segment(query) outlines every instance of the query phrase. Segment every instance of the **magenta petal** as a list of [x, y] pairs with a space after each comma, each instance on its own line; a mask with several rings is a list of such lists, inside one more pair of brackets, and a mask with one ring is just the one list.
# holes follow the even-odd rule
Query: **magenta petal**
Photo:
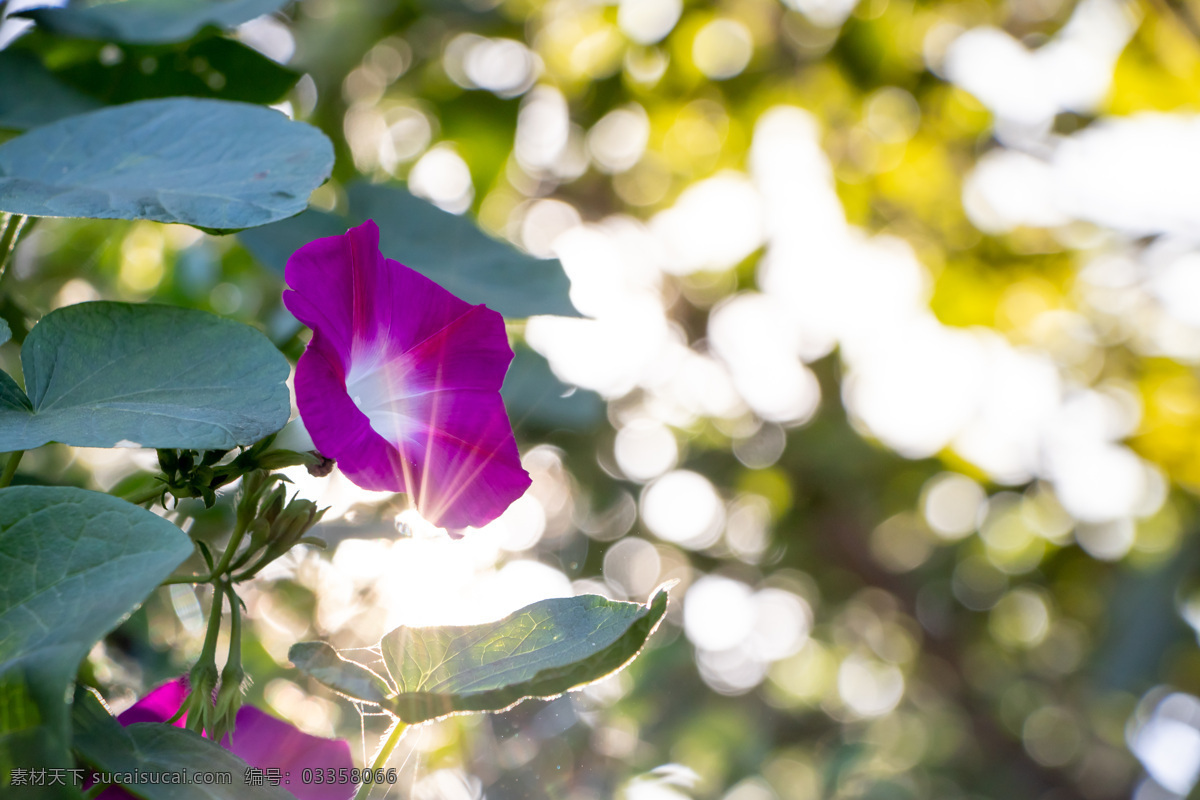
[[[355, 793], [355, 787], [348, 784], [306, 785], [300, 776], [304, 769], [350, 769], [354, 766], [347, 742], [312, 736], [252, 706], [243, 706], [238, 712], [234, 734], [225, 738], [220, 745], [251, 765], [262, 769], [277, 768], [284, 774], [291, 773], [290, 783], [284, 788], [299, 800], [347, 800]], [[187, 695], [187, 678], [181, 678], [158, 687], [116, 718], [123, 725], [144, 722], [165, 722], [179, 709]], [[99, 800], [134, 800], [133, 795], [119, 786], [110, 786], [98, 795]]]
[[320, 332], [316, 332], [309, 346], [299, 360], [294, 381], [297, 405], [308, 432], [319, 452], [336, 461], [343, 473], [359, 486], [376, 491], [402, 491], [405, 487], [401, 472], [394, 467], [395, 450], [370, 426], [370, 422], [346, 393], [345, 382], [336, 356], [324, 342]]
[[[140, 722], [165, 722], [176, 714], [182, 705], [188, 694], [188, 685], [185, 676], [157, 687], [116, 718], [124, 726]], [[173, 724], [178, 728], [186, 725], [186, 714]]]
[[290, 774], [287, 790], [299, 800], [346, 800], [355, 794], [356, 787], [349, 784], [306, 784], [302, 779], [303, 769], [351, 769], [354, 765], [347, 742], [310, 735], [252, 706], [244, 706], [239, 710], [232, 739], [227, 736], [222, 742], [223, 746], [252, 766], [263, 769], [274, 768], [280, 769], [284, 775]]
[[291, 291], [284, 293], [284, 303], [296, 317], [315, 331], [322, 331], [346, 364], [352, 347], [373, 347], [382, 342], [396, 344], [405, 349], [419, 342], [466, 312], [471, 306], [420, 274], [393, 261], [384, 259], [378, 248], [379, 232], [374, 222], [370, 220], [340, 236], [318, 239], [297, 250], [289, 260], [284, 274]]
[[502, 400], [496, 392], [457, 391], [432, 393], [413, 398], [413, 410], [427, 422], [427, 431], [414, 442], [403, 447], [403, 452], [414, 464], [410, 484], [415, 503], [422, 516], [448, 528], [477, 527], [496, 518], [529, 488], [532, 480], [522, 467]]
[[295, 291], [285, 291], [283, 295], [284, 304], [293, 315], [310, 328], [322, 331], [345, 361], [349, 356], [353, 325], [353, 284], [346, 275], [329, 276], [327, 265], [340, 264], [346, 259], [346, 237], [340, 236], [315, 240], [296, 251], [288, 261], [285, 272], [287, 283]]
[[[158, 686], [117, 717], [118, 722], [123, 726], [144, 722], [165, 722], [177, 712], [186, 698], [188, 691], [187, 677], [181, 677], [177, 679]], [[120, 786], [114, 785], [104, 789], [95, 800], [137, 800], [134, 796]], [[183, 727], [186, 722], [186, 714], [173, 724], [177, 727]]]
[[462, 389], [499, 391], [508, 367], [513, 357], [501, 315], [483, 306], [474, 306], [461, 316], [409, 350], [404, 359], [407, 369], [401, 377], [404, 389], [411, 394]]
[[501, 315], [482, 306], [471, 306], [425, 277], [378, 254], [378, 228], [369, 221], [342, 236], [318, 240], [298, 250], [288, 264], [285, 304], [315, 332], [296, 369], [295, 390], [301, 416], [319, 452], [336, 460], [343, 473], [362, 488], [408, 492], [421, 514], [435, 524], [449, 528], [479, 527], [496, 518], [529, 487], [530, 479], [523, 469], [499, 391], [512, 356]]

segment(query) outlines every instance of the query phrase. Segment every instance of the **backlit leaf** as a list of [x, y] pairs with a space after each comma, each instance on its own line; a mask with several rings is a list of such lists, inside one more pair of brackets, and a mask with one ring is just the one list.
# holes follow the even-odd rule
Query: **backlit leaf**
[[327, 686], [348, 697], [376, 704], [383, 705], [391, 692], [386, 681], [362, 665], [342, 658], [333, 647], [324, 642], [304, 642], [293, 645], [289, 651], [289, 658], [298, 668]]
[[[667, 591], [658, 591], [647, 605], [614, 601], [595, 595], [549, 599], [534, 603], [499, 621], [481, 625], [414, 628], [403, 626], [383, 636], [380, 646], [392, 685], [382, 706], [410, 724], [462, 712], [501, 711], [528, 697], [551, 697], [598, 680], [622, 668], [637, 655], [666, 613]], [[374, 702], [379, 700], [354, 693], [353, 679], [362, 675], [331, 660], [332, 648], [306, 643], [294, 646], [289, 656], [300, 668], [340, 692]]]

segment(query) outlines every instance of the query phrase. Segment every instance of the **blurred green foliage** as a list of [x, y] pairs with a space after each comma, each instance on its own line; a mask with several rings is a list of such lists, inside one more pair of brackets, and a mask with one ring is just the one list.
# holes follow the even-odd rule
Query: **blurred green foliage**
[[[1200, 489], [1200, 383], [1193, 363], [1111, 341], [1073, 375], [1084, 385], [1121, 381], [1143, 411], [1128, 444], [1169, 479], [1166, 499], [1115, 558], [1102, 559], [1078, 547], [1052, 489], [1040, 481], [1005, 487], [949, 447], [930, 459], [907, 460], [874, 439], [844, 409], [845, 368], [836, 352], [813, 362], [823, 403], [811, 421], [744, 435], [718, 419], [687, 420], [671, 427], [683, 467], [706, 476], [724, 501], [764, 520], [761, 547], [739, 550], [725, 539], [694, 549], [656, 538], [637, 513], [641, 482], [623, 477], [612, 453], [622, 414], [645, 397], [644, 387], [609, 402], [607, 421], [595, 396], [579, 390], [581, 405], [538, 409], [538, 400], [568, 391], [522, 343], [517, 428], [523, 446], [552, 445], [574, 495], [568, 525], [522, 553], [581, 581], [605, 575], [607, 554], [626, 541], [649, 542], [662, 578], [683, 577], [665, 627], [644, 655], [604, 690], [521, 706], [496, 717], [444, 720], [428, 730], [404, 766], [432, 792], [443, 769], [468, 775], [455, 797], [806, 800], [810, 798], [1112, 798], [1130, 796], [1142, 770], [1127, 746], [1127, 725], [1141, 698], [1158, 685], [1200, 694], [1200, 656], [1193, 628], [1198, 547], [1194, 493]], [[989, 329], [1016, 346], [1043, 346], [1039, 317], [1053, 310], [1088, 315], [1077, 278], [1089, 251], [1032, 225], [983, 233], [963, 210], [964, 177], [997, 142], [988, 108], [930, 67], [952, 32], [993, 24], [1033, 47], [1060, 33], [1075, 9], [1069, 2], [862, 0], [841, 20], [823, 23], [778, 0], [688, 1], [660, 38], [638, 41], [618, 17], [627, 5], [582, 0], [305, 0], [284, 7], [267, 32], [293, 46], [284, 67], [211, 30], [178, 45], [66, 44], [41, 31], [16, 41], [0, 65], [25, 52], [91, 102], [119, 102], [171, 92], [269, 103], [286, 96], [290, 113], [321, 128], [336, 143], [335, 177], [312, 198], [313, 211], [354, 215], [355, 182], [407, 181], [431, 151], [453, 152], [469, 170], [470, 192], [446, 199], [492, 234], [522, 241], [522, 217], [535, 199], [560, 199], [590, 223], [621, 213], [643, 221], [674, 204], [686, 188], [725, 169], [744, 169], [759, 115], [782, 103], [813, 114], [848, 223], [907, 240], [931, 276], [930, 308], [945, 326]], [[34, 320], [58, 305], [83, 299], [148, 300], [209, 310], [260, 326], [294, 361], [304, 336], [280, 305], [281, 280], [237, 241], [153, 223], [46, 221], [18, 252], [0, 308], [15, 341], [0, 348], [0, 367], [13, 372], [16, 350]], [[706, 573], [801, 598], [814, 615], [804, 646], [768, 663], [760, 680], [718, 692], [682, 628], [685, 591]], [[1139, 3], [1137, 31], [1116, 62], [1111, 88], [1094, 112], [1057, 114], [1054, 129], [1065, 136], [1105, 115], [1197, 110], [1200, 58], [1193, 2]], [[190, 639], [179, 601], [162, 594], [109, 639], [93, 660], [98, 682], [125, 691], [180, 672]], [[324, 635], [349, 648], [370, 642], [318, 626], [314, 585], [294, 576], [263, 580], [261, 642], [245, 645], [252, 700], [297, 678], [272, 641]], [[760, 250], [727, 271], [664, 277], [669, 315], [689, 345], [701, 345], [711, 310], [727, 296], [756, 287]], [[988, 534], [935, 535], [923, 512], [933, 478], [948, 470], [973, 478], [990, 494]], [[518, 123], [534, 91], [558, 92], [572, 126], [562, 133], [582, 156], [532, 165], [518, 153]], [[615, 169], [587, 158], [586, 131], [634, 103], [647, 121], [646, 146], [632, 163]], [[474, 36], [520, 43], [529, 78], [480, 89], [452, 53]], [[56, 445], [26, 457], [19, 480], [95, 485], [94, 464]], [[363, 740], [359, 716], [307, 683], [293, 705], [355, 742]], [[323, 528], [330, 539], [391, 534], [399, 503], [385, 503]], [[898, 682], [903, 694], [876, 713], [845, 701], [857, 679], [881, 693]], [[185, 506], [196, 536], [227, 524], [230, 509]], [[733, 44], [706, 51], [705, 37], [728, 35], [749, 43], [742, 63]], [[746, 457], [746, 441], [785, 442], [772, 458]], [[366, 716], [366, 747], [383, 723]], [[552, 289], [512, 285], [533, 295]]]

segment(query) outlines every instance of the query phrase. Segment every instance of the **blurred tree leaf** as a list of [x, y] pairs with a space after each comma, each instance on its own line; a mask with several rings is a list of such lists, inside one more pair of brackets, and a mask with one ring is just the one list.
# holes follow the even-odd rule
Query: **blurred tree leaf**
[[[20, 486], [0, 490], [0, 765], [5, 783], [11, 767], [31, 765], [69, 765], [70, 707], [64, 700], [79, 664], [94, 643], [128, 614], [193, 551], [191, 541], [173, 524], [143, 509], [108, 495], [73, 488]], [[78, 797], [74, 787], [27, 787], [29, 797]]]
[[51, 72], [32, 54], [10, 49], [0, 52], [0, 127], [17, 130], [22, 130], [47, 124], [64, 117], [82, 113], [100, 107], [102, 103], [64, 83]]
[[265, 228], [241, 233], [238, 238], [264, 264], [282, 273], [288, 257], [303, 244], [323, 236], [340, 235], [352, 226], [372, 218], [379, 226], [383, 254], [421, 272], [471, 304], [485, 303], [508, 318], [521, 318], [538, 314], [577, 315], [568, 297], [569, 282], [558, 260], [535, 258], [485, 234], [469, 217], [455, 215], [444, 211], [400, 187], [358, 183], [348, 188], [350, 211], [346, 218], [311, 210], [295, 218]]
[[76, 62], [55, 73], [62, 80], [87, 94], [114, 105], [145, 99], [179, 96], [203, 97], [262, 104], [278, 102], [300, 78], [301, 74], [278, 63], [238, 41], [221, 37], [211, 37], [182, 46], [124, 46], [120, 48], [121, 57], [117, 63], [106, 63], [100, 59], [100, 48], [96, 47], [94, 57]]
[[556, 377], [543, 357], [526, 347], [517, 346], [502, 389], [502, 394], [514, 425], [518, 427], [528, 424], [545, 429], [562, 428], [579, 431], [592, 429], [604, 417], [605, 409], [604, 402], [596, 393], [567, 385]]
[[7, 343], [12, 337], [12, 333], [11, 329], [6, 321], [0, 318], [0, 345]]
[[292, 121], [274, 110], [225, 101], [180, 98], [144, 101], [78, 115], [35, 129], [0, 146], [0, 210], [29, 215], [137, 219], [184, 223], [216, 231], [235, 230], [275, 221], [303, 211], [310, 193], [329, 176], [333, 158], [331, 142], [316, 128]]
[[54, 440], [78, 446], [109, 447], [124, 441], [155, 448], [223, 449], [252, 443], [282, 428], [290, 413], [290, 399], [284, 382], [290, 372], [286, 359], [261, 333], [249, 326], [196, 310], [146, 304], [91, 302], [68, 306], [48, 314], [34, 328], [21, 347], [28, 406], [0, 403], [0, 451], [27, 450]]
[[[614, 601], [595, 595], [551, 599], [534, 603], [499, 621], [482, 625], [417, 628], [402, 626], [385, 635], [379, 644], [395, 689], [383, 706], [411, 725], [459, 712], [500, 711], [531, 697], [551, 697], [598, 680], [622, 668], [638, 654], [665, 614], [668, 592], [661, 588], [647, 605]], [[375, 698], [379, 689], [347, 665], [334, 663], [327, 649], [306, 643], [292, 647], [288, 657], [305, 673], [310, 662], [321, 673], [335, 681], [331, 686], [340, 692], [363, 685]]]
[[86, 761], [104, 772], [123, 773], [141, 772], [160, 773], [185, 771], [189, 773], [217, 771], [232, 775], [233, 779], [229, 785], [139, 783], [129, 789], [148, 800], [289, 800], [294, 797], [281, 787], [246, 784], [245, 777], [248, 764], [228, 750], [190, 730], [160, 723], [137, 723], [123, 727], [91, 691], [77, 687], [72, 711], [73, 733], [72, 746]]
[[281, 8], [288, 0], [124, 0], [120, 2], [105, 2], [101, 0], [86, 0], [58, 8], [41, 8], [25, 9], [13, 15], [32, 18], [37, 25], [50, 32], [69, 37], [133, 43], [165, 43], [187, 40], [205, 27], [230, 28]]

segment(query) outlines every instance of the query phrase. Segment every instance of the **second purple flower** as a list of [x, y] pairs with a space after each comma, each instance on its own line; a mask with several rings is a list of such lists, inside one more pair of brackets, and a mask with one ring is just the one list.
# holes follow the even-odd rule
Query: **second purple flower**
[[287, 263], [285, 306], [314, 333], [296, 368], [295, 387], [298, 410], [317, 448], [358, 485], [371, 490], [407, 492], [421, 515], [436, 525], [453, 529], [482, 526], [498, 516], [530, 486], [499, 391], [512, 356], [501, 315], [481, 305], [469, 305], [426, 277], [380, 254], [378, 228], [371, 220], [342, 235], [315, 240], [296, 251]]

